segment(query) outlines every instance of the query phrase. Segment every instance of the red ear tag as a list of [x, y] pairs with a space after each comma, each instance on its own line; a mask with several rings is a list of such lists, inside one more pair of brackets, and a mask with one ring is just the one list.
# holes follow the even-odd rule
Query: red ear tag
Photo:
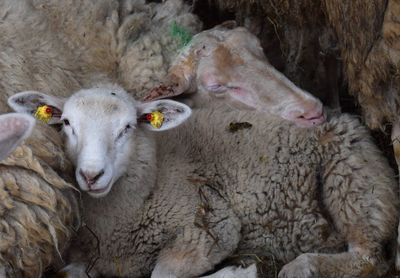
[[146, 120], [150, 122], [152, 121], [153, 117], [151, 113], [147, 114], [146, 115]]

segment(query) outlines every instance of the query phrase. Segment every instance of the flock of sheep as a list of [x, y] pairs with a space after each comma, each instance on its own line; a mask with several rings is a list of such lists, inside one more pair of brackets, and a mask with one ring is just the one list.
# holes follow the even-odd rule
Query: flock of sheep
[[[396, 240], [399, 211], [398, 185], [394, 173], [365, 128], [356, 117], [324, 111], [320, 101], [296, 86], [269, 64], [257, 38], [244, 28], [238, 28], [229, 23], [201, 32], [201, 23], [182, 0], [168, 0], [161, 3], [147, 3], [143, 0], [68, 0], [2, 0], [0, 6], [0, 110], [3, 114], [0, 118], [0, 277], [38, 277], [51, 267], [66, 277], [120, 276], [125, 277], [198, 277], [214, 271], [216, 266], [231, 255], [243, 253], [270, 254], [285, 264], [278, 277], [375, 277], [384, 275], [392, 263], [398, 244]], [[206, 277], [257, 277], [256, 267], [250, 265], [247, 269], [228, 267]], [[197, 34], [184, 46], [181, 37], [171, 33], [171, 26], [179, 26], [182, 32]], [[31, 119], [41, 106], [49, 109], [50, 119], [45, 123]], [[163, 118], [161, 126], [152, 125], [153, 113], [161, 113]], [[182, 102], [166, 99], [171, 96], [180, 96]]]

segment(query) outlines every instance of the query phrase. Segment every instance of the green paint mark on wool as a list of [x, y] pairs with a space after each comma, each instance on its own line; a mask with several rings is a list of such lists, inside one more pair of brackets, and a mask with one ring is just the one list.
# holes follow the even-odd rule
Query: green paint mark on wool
[[171, 36], [179, 40], [179, 45], [181, 48], [184, 47], [189, 44], [192, 38], [192, 36], [190, 32], [182, 26], [178, 25], [175, 20], [171, 27]]

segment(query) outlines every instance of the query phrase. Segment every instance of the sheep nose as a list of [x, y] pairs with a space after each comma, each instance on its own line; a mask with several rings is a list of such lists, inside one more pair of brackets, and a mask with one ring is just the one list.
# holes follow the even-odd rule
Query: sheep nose
[[79, 172], [81, 176], [85, 181], [86, 183], [89, 187], [89, 188], [94, 184], [95, 184], [98, 179], [104, 174], [104, 170], [103, 169], [97, 172], [89, 171], [83, 171], [81, 168]]
[[304, 106], [304, 112], [296, 113], [297, 114], [296, 117], [298, 119], [302, 119], [310, 121], [315, 120], [320, 120], [323, 116], [323, 108], [322, 103], [319, 102], [313, 103], [312, 102], [305, 105]]

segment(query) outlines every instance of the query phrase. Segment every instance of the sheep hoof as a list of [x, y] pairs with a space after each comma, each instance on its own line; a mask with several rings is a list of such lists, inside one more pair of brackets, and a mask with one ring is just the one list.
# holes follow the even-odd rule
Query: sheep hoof
[[283, 267], [278, 276], [278, 278], [308, 278], [319, 277], [318, 273], [318, 269], [316, 265], [314, 264], [314, 260], [311, 258], [313, 257], [308, 254], [303, 254], [299, 256], [294, 260]]

